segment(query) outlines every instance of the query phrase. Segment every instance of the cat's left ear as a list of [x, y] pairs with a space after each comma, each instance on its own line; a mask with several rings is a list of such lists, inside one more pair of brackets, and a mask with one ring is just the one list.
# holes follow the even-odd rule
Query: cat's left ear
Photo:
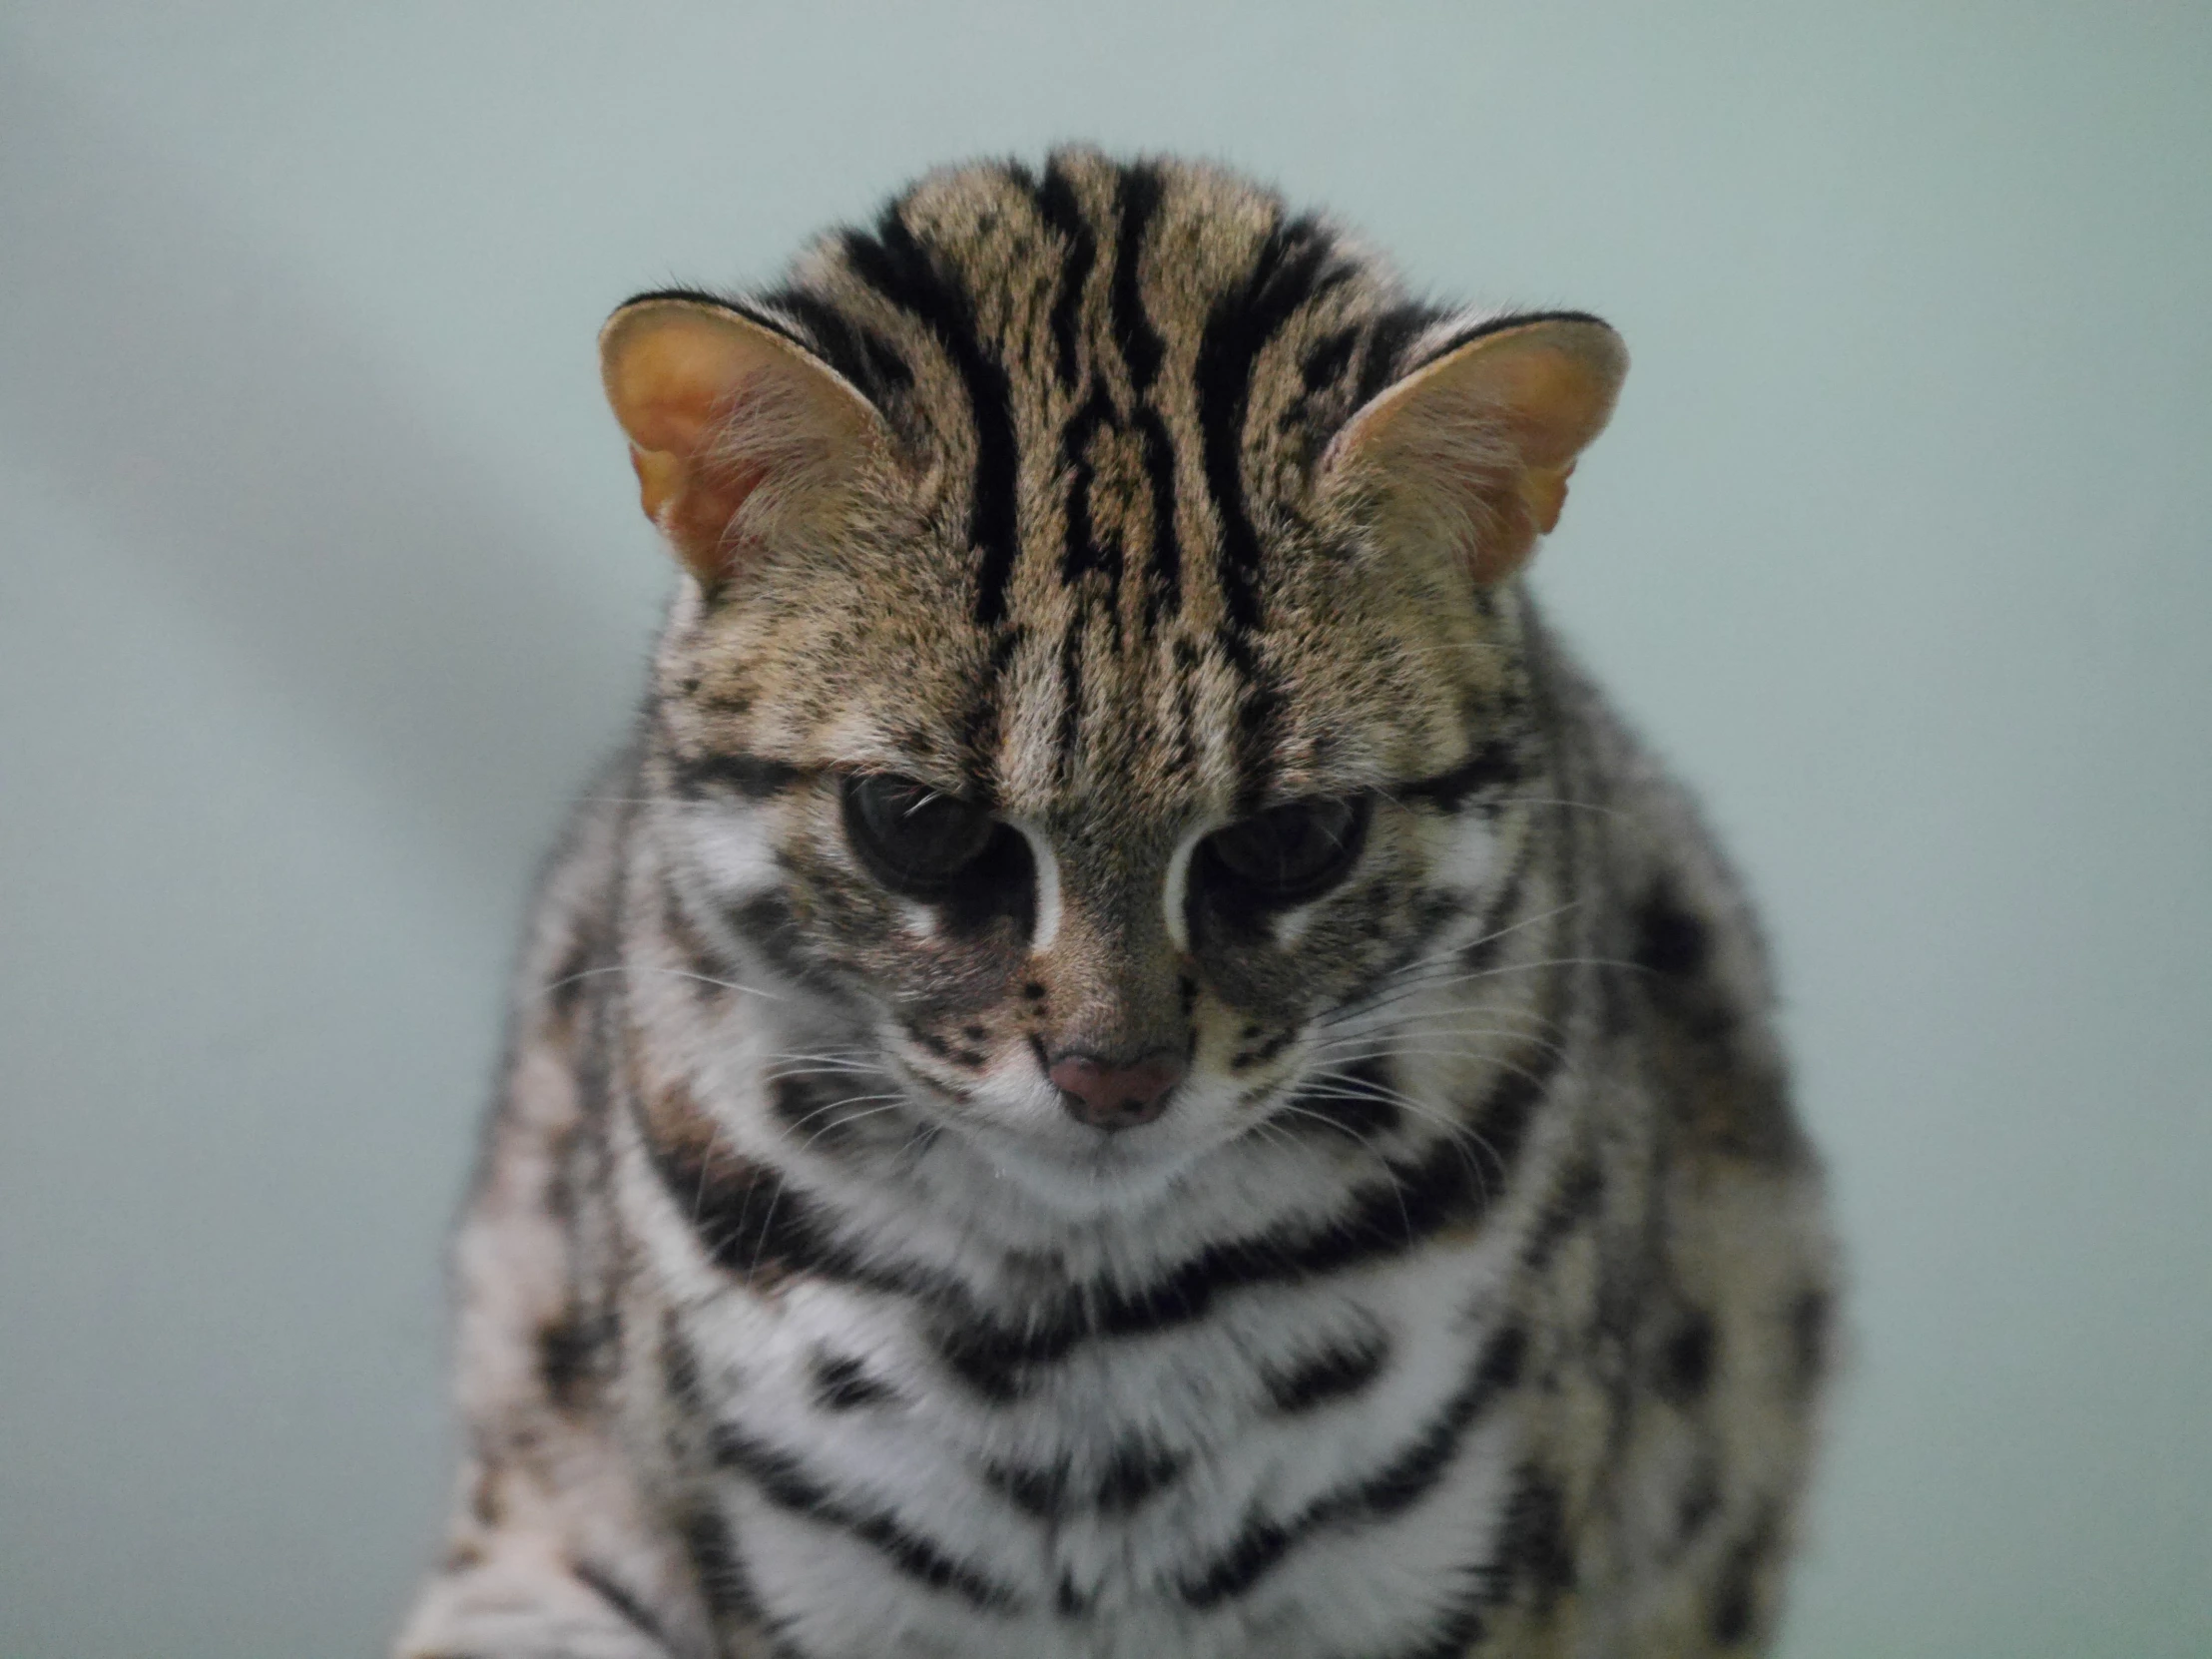
[[1558, 520], [1576, 458], [1606, 425], [1626, 370], [1628, 353], [1615, 330], [1596, 318], [1577, 313], [1504, 320], [1430, 359], [1371, 399], [1342, 429], [1324, 456], [1324, 488], [1353, 494], [1377, 513], [1386, 534], [1438, 539], [1455, 551], [1477, 583], [1494, 583], [1517, 571]]
[[705, 296], [654, 293], [626, 303], [609, 319], [600, 336], [601, 371], [609, 403], [628, 436], [644, 508], [688, 568], [705, 583], [728, 576], [767, 541], [849, 507], [873, 460], [887, 449], [887, 430], [872, 403], [830, 366], [767, 323]]

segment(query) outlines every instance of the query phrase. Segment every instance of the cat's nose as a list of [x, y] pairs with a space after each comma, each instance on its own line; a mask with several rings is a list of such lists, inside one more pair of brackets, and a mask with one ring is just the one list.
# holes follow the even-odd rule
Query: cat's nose
[[1112, 1131], [1148, 1123], [1160, 1115], [1172, 1090], [1187, 1072], [1183, 1059], [1159, 1053], [1129, 1064], [1113, 1064], [1088, 1054], [1068, 1053], [1050, 1063], [1047, 1074], [1070, 1114], [1086, 1125]]

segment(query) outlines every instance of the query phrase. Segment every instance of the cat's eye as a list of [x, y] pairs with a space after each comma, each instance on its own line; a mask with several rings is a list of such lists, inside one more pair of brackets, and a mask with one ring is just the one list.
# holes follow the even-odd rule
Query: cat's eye
[[995, 824], [986, 810], [918, 782], [893, 775], [867, 774], [847, 778], [842, 793], [844, 823], [849, 839], [876, 876], [892, 888], [918, 897], [942, 890], [980, 857], [993, 840]]
[[1340, 882], [1353, 866], [1363, 846], [1370, 815], [1368, 799], [1358, 797], [1317, 799], [1291, 803], [1227, 827], [1202, 841], [1200, 851], [1210, 873], [1234, 884], [1256, 901], [1277, 907], [1314, 899]]

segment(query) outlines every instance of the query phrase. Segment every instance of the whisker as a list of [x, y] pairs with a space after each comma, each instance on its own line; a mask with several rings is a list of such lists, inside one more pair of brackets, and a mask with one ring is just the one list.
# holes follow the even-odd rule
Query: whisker
[[580, 970], [549, 982], [541, 988], [541, 994], [547, 994], [584, 979], [603, 974], [633, 974], [656, 973], [694, 981], [736, 991], [741, 991], [773, 1001], [787, 1000], [782, 995], [743, 983], [687, 970], [628, 963], [616, 963]]

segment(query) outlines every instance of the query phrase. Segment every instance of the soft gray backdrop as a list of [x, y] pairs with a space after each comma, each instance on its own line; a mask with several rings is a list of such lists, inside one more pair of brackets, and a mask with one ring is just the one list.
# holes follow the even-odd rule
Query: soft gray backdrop
[[1227, 157], [1345, 214], [1439, 290], [1600, 310], [1623, 327], [1637, 368], [1540, 569], [1557, 615], [1707, 798], [1765, 899], [1787, 977], [1808, 1110], [1831, 1156], [1854, 1268], [1855, 1350], [1785, 1646], [1790, 1659], [2212, 1654], [2212, 13], [2200, 5], [1252, 5], [494, 6], [15, 3], [0, 14], [0, 1659], [288, 1659], [375, 1654], [432, 1542], [445, 1480], [438, 1252], [494, 1054], [502, 973], [530, 865], [594, 755], [623, 722], [665, 576], [594, 383], [592, 332], [637, 287], [767, 276], [800, 237], [938, 160], [1078, 136]]

